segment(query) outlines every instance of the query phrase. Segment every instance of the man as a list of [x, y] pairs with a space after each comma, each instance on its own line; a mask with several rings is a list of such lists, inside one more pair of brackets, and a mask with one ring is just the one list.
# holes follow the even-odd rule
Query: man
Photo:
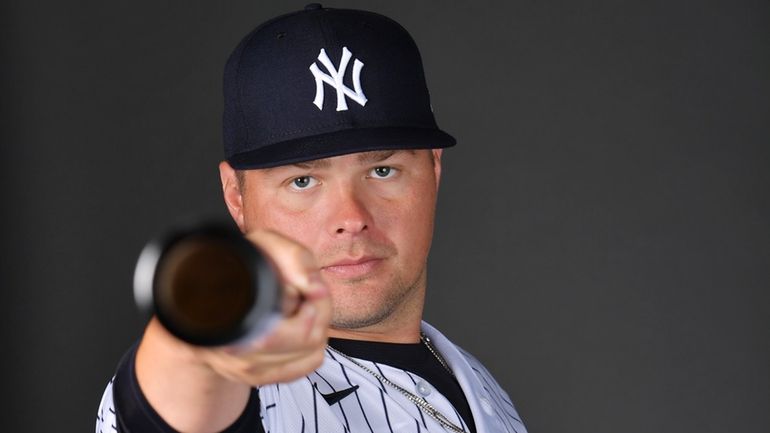
[[480, 363], [421, 320], [425, 296], [427, 257], [432, 237], [435, 203], [440, 179], [442, 149], [456, 142], [435, 125], [418, 50], [406, 31], [390, 19], [370, 12], [328, 9], [310, 4], [305, 10], [267, 21], [244, 38], [229, 58], [225, 71], [224, 133], [226, 161], [219, 164], [225, 203], [241, 231], [272, 258], [284, 282], [287, 314], [267, 335], [241, 347], [200, 348], [179, 341], [152, 319], [140, 343], [125, 356], [104, 395], [97, 422], [97, 431], [272, 432], [374, 432], [431, 431], [526, 432], [510, 399]]

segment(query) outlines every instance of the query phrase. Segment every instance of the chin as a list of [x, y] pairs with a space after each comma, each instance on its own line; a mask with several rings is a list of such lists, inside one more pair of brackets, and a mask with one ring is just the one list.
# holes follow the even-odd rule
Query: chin
[[370, 327], [379, 324], [391, 316], [393, 309], [391, 305], [383, 304], [376, 306], [364, 306], [340, 305], [335, 302], [332, 320], [332, 326], [341, 329], [358, 329]]
[[370, 317], [363, 317], [359, 318], [347, 318], [340, 320], [333, 320], [331, 326], [336, 329], [345, 330], [363, 330], [374, 327], [382, 323], [382, 318]]

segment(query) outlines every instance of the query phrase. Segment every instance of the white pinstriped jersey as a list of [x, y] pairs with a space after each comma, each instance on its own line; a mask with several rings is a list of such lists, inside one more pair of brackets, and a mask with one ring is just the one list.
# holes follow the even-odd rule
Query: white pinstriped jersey
[[[348, 432], [361, 433], [444, 432], [440, 424], [424, 413], [396, 389], [382, 383], [372, 375], [350, 361], [327, 349], [326, 358], [321, 367], [307, 376], [289, 383], [263, 386], [259, 388], [260, 412], [264, 428], [267, 433], [303, 433]], [[423, 322], [422, 329], [442, 355], [455, 375], [467, 399], [472, 412], [477, 433], [526, 433], [526, 429], [507, 394], [478, 360], [452, 343], [433, 327]], [[423, 379], [405, 370], [365, 360], [357, 361], [402, 387], [417, 395], [416, 386]], [[115, 432], [115, 411], [112, 398], [112, 381], [104, 393], [97, 417], [96, 433]], [[458, 425], [468, 429], [462, 418], [449, 401], [437, 391], [429, 388], [431, 392], [425, 397], [428, 402]], [[356, 387], [354, 391], [331, 405], [321, 396]]]

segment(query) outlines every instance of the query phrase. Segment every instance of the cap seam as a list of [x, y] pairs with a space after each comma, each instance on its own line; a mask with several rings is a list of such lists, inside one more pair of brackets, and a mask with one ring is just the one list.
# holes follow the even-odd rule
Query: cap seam
[[254, 38], [259, 32], [259, 31], [275, 22], [303, 12], [304, 11], [294, 11], [274, 18], [264, 22], [256, 27], [243, 42], [242, 50], [238, 53], [237, 66], [235, 73], [236, 79], [236, 98], [237, 110], [239, 113], [245, 129], [246, 136], [244, 142], [250, 143], [251, 127], [247, 121], [247, 118], [242, 106], [243, 95], [242, 94], [241, 75], [242, 59], [247, 47], [251, 44]]
[[241, 76], [242, 58], [246, 49], [260, 28], [258, 28], [252, 32], [244, 43], [242, 48], [238, 56], [238, 60], [236, 72], [237, 98], [237, 108], [245, 128], [245, 142], [249, 144], [250, 128], [245, 113], [242, 106], [242, 89]]

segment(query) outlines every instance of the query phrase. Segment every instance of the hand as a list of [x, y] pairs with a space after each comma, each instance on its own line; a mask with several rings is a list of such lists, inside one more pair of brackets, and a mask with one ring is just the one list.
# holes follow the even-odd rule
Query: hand
[[285, 382], [304, 376], [318, 367], [323, 360], [331, 317], [331, 303], [328, 289], [321, 278], [320, 270], [312, 254], [301, 245], [279, 234], [269, 231], [260, 231], [247, 234], [247, 238], [265, 253], [277, 270], [284, 288], [283, 303], [284, 316], [268, 334], [257, 340], [244, 345], [215, 348], [193, 348], [196, 355], [215, 372], [229, 380], [254, 386], [271, 383]]

